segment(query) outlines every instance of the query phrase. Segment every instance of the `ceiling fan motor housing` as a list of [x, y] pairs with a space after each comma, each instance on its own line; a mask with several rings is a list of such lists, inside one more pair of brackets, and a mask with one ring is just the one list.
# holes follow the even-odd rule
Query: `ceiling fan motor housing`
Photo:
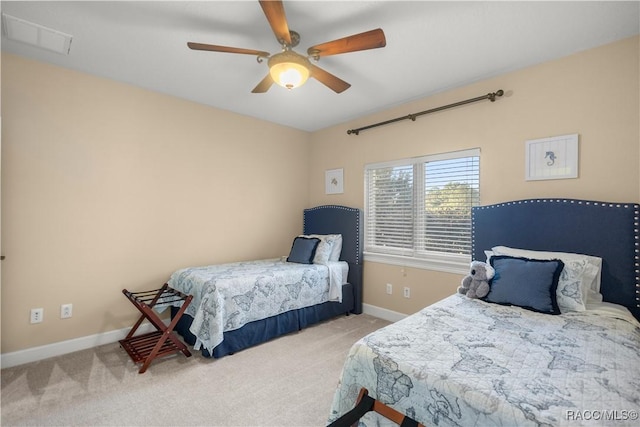
[[[297, 47], [300, 41], [300, 35], [296, 31], [290, 30], [289, 35], [290, 33], [291, 44], [290, 42], [289, 47]], [[287, 43], [280, 43], [284, 45]]]

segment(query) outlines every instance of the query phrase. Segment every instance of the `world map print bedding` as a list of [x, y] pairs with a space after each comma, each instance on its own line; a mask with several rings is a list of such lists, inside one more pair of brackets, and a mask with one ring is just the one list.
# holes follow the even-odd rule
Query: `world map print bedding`
[[223, 341], [223, 332], [237, 329], [252, 321], [263, 319], [289, 311], [322, 303], [333, 299], [334, 292], [330, 292], [330, 277], [341, 287], [342, 277], [341, 262], [333, 266], [314, 264], [300, 264], [285, 262], [278, 259], [252, 261], [231, 263], [181, 269], [173, 273], [168, 282], [169, 286], [188, 295], [193, 295], [193, 300], [184, 312], [194, 318], [190, 330], [196, 337], [195, 349], [206, 348], [211, 354], [214, 348]]
[[[360, 387], [367, 388], [371, 396], [426, 425], [449, 426], [480, 426], [637, 425], [640, 408], [640, 324], [632, 318], [624, 320], [587, 311], [554, 316], [537, 313], [518, 308], [492, 304], [458, 295], [453, 295], [417, 313], [367, 336], [354, 344], [346, 360], [329, 418], [330, 423], [354, 407]], [[361, 426], [387, 425], [385, 419], [374, 413], [368, 413], [360, 421]]]

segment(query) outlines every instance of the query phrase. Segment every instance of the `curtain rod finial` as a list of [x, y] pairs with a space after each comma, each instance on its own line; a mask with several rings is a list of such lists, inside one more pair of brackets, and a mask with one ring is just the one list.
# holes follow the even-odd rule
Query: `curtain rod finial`
[[503, 90], [499, 90], [493, 93], [489, 93], [487, 96], [491, 102], [495, 102], [496, 97], [501, 97], [504, 93], [504, 91]]

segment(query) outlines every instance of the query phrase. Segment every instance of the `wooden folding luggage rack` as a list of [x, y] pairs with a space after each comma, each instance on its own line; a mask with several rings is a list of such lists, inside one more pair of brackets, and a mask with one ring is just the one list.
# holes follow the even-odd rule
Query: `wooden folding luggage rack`
[[[129, 355], [134, 363], [144, 362], [139, 370], [140, 374], [144, 373], [154, 359], [166, 355], [181, 352], [187, 357], [192, 356], [185, 344], [181, 342], [173, 330], [179, 320], [190, 303], [193, 297], [184, 294], [164, 284], [160, 289], [138, 292], [130, 292], [123, 288], [122, 292], [129, 300], [142, 314], [126, 337], [118, 342]], [[184, 301], [168, 326], [161, 320], [153, 309], [156, 304], [173, 305], [180, 301]], [[135, 333], [145, 319], [149, 321], [156, 329], [156, 331], [133, 337]]]
[[373, 411], [396, 423], [401, 427], [425, 427], [424, 425], [386, 405], [378, 400], [374, 399], [368, 395], [368, 390], [363, 387], [360, 391], [354, 408], [340, 417], [326, 427], [357, 427], [359, 423], [358, 420], [363, 417], [366, 413]]

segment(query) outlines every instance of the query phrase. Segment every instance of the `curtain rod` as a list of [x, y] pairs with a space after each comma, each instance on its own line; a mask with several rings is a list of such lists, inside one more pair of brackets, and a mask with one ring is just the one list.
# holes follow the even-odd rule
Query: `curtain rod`
[[501, 97], [504, 93], [503, 89], [498, 91], [474, 98], [427, 110], [415, 113], [381, 122], [355, 129], [351, 129], [347, 131], [347, 134], [352, 134], [359, 135], [360, 131], [361, 131], [388, 124], [408, 119], [415, 121], [417, 117], [431, 113], [467, 104], [483, 100], [488, 99], [492, 102], [496, 101], [496, 97]]

